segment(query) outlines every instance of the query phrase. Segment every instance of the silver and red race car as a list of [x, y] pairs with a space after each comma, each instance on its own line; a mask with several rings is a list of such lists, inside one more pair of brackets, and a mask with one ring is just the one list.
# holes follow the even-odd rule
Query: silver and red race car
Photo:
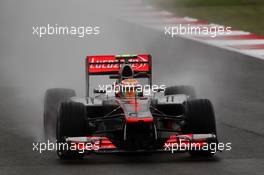
[[[167, 87], [161, 86], [156, 86], [152, 84], [152, 62], [150, 54], [142, 54], [140, 55], [112, 55], [90, 56], [86, 56], [86, 97], [82, 98], [77, 98], [74, 90], [68, 89], [51, 89], [47, 90], [45, 95], [44, 116], [44, 125], [46, 137], [51, 138], [56, 136], [58, 146], [57, 153], [60, 159], [82, 158], [85, 154], [100, 153], [144, 152], [188, 152], [194, 156], [213, 156], [217, 150], [215, 149], [217, 142], [216, 127], [213, 107], [211, 103], [208, 99], [196, 99], [195, 92], [193, 87], [184, 85]], [[93, 95], [90, 95], [90, 77], [99, 75], [104, 76], [108, 76], [113, 81], [111, 85], [105, 86], [93, 90]]]

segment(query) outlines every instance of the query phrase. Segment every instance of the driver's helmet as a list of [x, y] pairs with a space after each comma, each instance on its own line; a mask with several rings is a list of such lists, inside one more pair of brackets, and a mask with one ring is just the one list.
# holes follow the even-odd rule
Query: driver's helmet
[[120, 84], [120, 88], [121, 96], [125, 98], [130, 98], [138, 96], [138, 95], [140, 92], [138, 88], [140, 87], [140, 86], [139, 82], [135, 79], [125, 79], [123, 80], [122, 80]]

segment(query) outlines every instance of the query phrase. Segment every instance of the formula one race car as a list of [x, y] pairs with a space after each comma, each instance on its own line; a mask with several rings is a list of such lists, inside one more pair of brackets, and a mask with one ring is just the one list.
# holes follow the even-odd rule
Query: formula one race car
[[[217, 150], [216, 146], [218, 142], [216, 132], [216, 127], [213, 107], [210, 101], [206, 99], [196, 99], [194, 88], [190, 86], [173, 86], [165, 88], [164, 86], [156, 86], [152, 84], [152, 67], [151, 56], [147, 54], [139, 55], [117, 55], [87, 56], [86, 61], [86, 98], [75, 98], [75, 91], [68, 89], [48, 89], [45, 95], [44, 118], [44, 125], [46, 137], [49, 139], [56, 136], [58, 146], [57, 153], [60, 159], [66, 159], [81, 158], [84, 154], [97, 153], [152, 152], [188, 152], [194, 156], [212, 156]], [[94, 94], [90, 97], [90, 77], [97, 75], [108, 75], [113, 81], [112, 85], [104, 86], [93, 90]]]

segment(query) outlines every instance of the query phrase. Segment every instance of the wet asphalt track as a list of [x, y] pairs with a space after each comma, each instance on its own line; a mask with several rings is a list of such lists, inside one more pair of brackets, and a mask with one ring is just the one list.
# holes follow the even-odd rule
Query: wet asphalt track
[[[42, 4], [32, 1], [21, 2], [9, 1], [2, 1], [0, 8], [1, 36], [0, 59], [0, 147], [0, 174], [29, 174], [127, 174], [219, 174], [264, 174], [264, 117], [264, 62], [260, 60], [190, 41], [178, 38], [173, 39], [164, 37], [161, 32], [152, 30], [139, 26], [116, 20], [110, 17], [106, 18], [99, 13], [89, 18], [90, 13], [84, 11], [85, 7], [81, 4], [73, 4], [67, 1], [66, 5], [56, 4]], [[112, 53], [125, 53], [151, 53], [154, 60], [153, 74], [155, 83], [163, 83], [167, 85], [180, 84], [190, 84], [195, 86], [199, 97], [211, 99], [215, 106], [217, 121], [217, 126], [220, 142], [232, 142], [232, 151], [219, 153], [212, 159], [191, 158], [186, 154], [156, 154], [149, 156], [131, 155], [127, 156], [109, 155], [96, 155], [88, 156], [84, 160], [70, 161], [58, 161], [55, 152], [46, 152], [42, 154], [32, 151], [32, 141], [41, 141], [42, 127], [42, 102], [45, 89], [52, 87], [68, 87], [75, 88], [80, 96], [84, 94], [84, 67], [82, 57], [89, 54]], [[31, 35], [31, 25], [55, 23], [62, 20], [66, 23], [96, 23], [102, 26], [103, 32], [100, 37], [92, 37], [84, 39], [66, 38], [51, 38], [39, 39]], [[63, 6], [65, 12], [61, 12]], [[82, 10], [72, 10], [78, 8]]]

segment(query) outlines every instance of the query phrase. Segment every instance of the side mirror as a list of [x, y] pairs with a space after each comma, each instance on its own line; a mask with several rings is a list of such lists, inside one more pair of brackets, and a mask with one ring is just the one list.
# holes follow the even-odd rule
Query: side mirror
[[157, 91], [158, 92], [164, 92], [166, 90], [162, 88], [158, 88]]
[[165, 89], [163, 88], [158, 88], [156, 92], [154, 92], [154, 96], [155, 98], [157, 94], [161, 92], [165, 92]]
[[93, 92], [99, 94], [105, 94], [106, 92], [106, 90], [98, 89], [93, 89]]

